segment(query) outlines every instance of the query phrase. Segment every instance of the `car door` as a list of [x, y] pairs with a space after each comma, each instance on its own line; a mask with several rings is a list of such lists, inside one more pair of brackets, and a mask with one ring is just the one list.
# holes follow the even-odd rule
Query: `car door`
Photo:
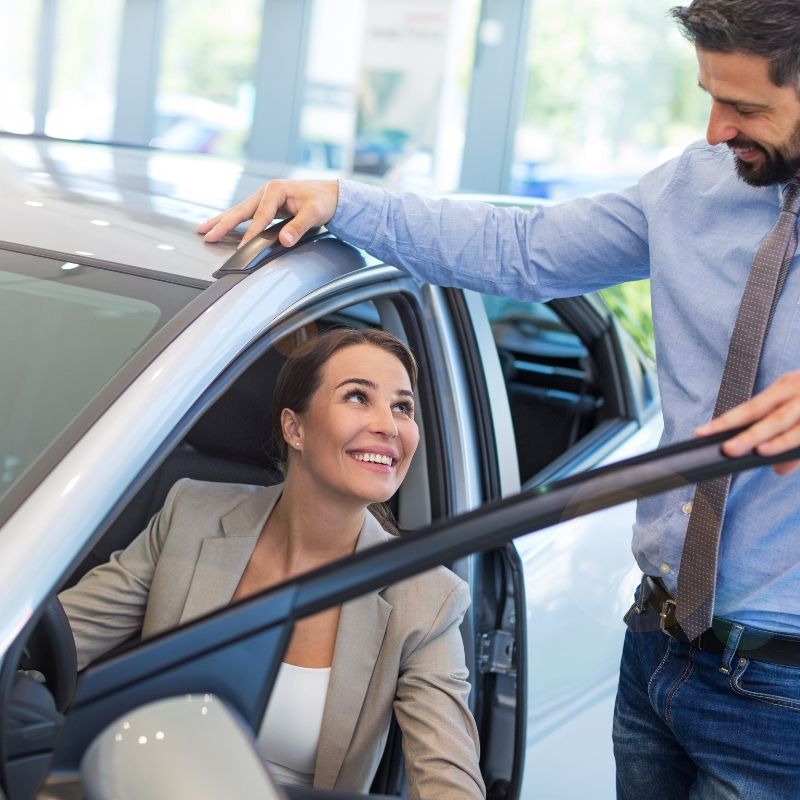
[[[722, 435], [682, 444], [530, 490], [408, 534], [392, 542], [356, 554], [198, 620], [88, 670], [79, 686], [56, 757], [59, 769], [74, 770], [88, 743], [108, 722], [128, 710], [161, 697], [190, 692], [212, 692], [236, 709], [254, 730], [260, 724], [279, 663], [296, 620], [445, 563], [505, 545], [520, 537], [546, 536], [556, 524], [590, 515], [643, 496], [741, 469], [762, 467], [771, 461], [753, 455], [733, 460], [720, 455]], [[509, 797], [523, 797], [519, 784], [509, 786]], [[241, 664], [258, 663], [261, 669], [241, 670]], [[572, 742], [573, 754], [580, 749], [581, 742]], [[797, 451], [785, 457], [797, 457]]]
[[[539, 793], [555, 798], [614, 796], [613, 761], [609, 736], [624, 627], [621, 621], [640, 573], [629, 552], [636, 505], [632, 502], [558, 525], [534, 536], [517, 538], [505, 552], [507, 608], [494, 629], [483, 623], [484, 650], [492, 662], [481, 665], [481, 680], [492, 683], [486, 724], [497, 734], [489, 740], [485, 757], [490, 780], [519, 779], [523, 797]], [[463, 332], [461, 344], [467, 363], [474, 362], [472, 402], [488, 428], [483, 449], [491, 454], [484, 469], [486, 497], [510, 497], [522, 487], [529, 489], [656, 448], [662, 428], [653, 364], [598, 297], [575, 297], [545, 303], [450, 291], [450, 304]], [[508, 735], [515, 706], [526, 709], [515, 748]], [[571, 769], [575, 742], [581, 742], [581, 770]], [[513, 657], [497, 657], [504, 647]]]

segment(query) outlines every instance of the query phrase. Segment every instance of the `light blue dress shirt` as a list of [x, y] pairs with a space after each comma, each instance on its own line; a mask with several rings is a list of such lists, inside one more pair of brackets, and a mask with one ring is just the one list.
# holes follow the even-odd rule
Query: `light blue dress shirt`
[[[730, 148], [698, 142], [676, 158], [644, 176], [637, 185], [621, 192], [580, 199], [531, 211], [392, 193], [342, 179], [337, 210], [328, 228], [352, 243], [427, 282], [540, 301], [594, 291], [623, 281], [650, 278], [658, 371], [664, 418], [663, 446], [693, 437], [693, 429], [711, 417], [741, 296], [758, 244], [778, 219], [781, 187], [753, 188], [737, 177]], [[721, 540], [715, 614], [771, 630], [800, 632], [800, 470], [783, 479], [765, 467], [733, 477]], [[661, 576], [674, 593], [694, 486], [639, 501], [632, 552], [643, 571]], [[786, 372], [800, 368], [800, 278], [796, 256], [781, 295], [765, 346], [756, 386], [758, 392]]]

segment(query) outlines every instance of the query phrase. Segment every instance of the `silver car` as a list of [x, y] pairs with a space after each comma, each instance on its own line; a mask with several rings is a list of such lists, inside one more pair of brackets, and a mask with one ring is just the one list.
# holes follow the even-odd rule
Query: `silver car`
[[[9, 136], [0, 138], [0, 653], [0, 780], [8, 798], [80, 797], [79, 763], [96, 735], [119, 716], [162, 697], [211, 692], [254, 728], [260, 721], [293, 620], [444, 562], [470, 583], [474, 602], [463, 627], [486, 783], [495, 798], [613, 797], [614, 788], [610, 729], [625, 611], [639, 576], [629, 550], [634, 498], [718, 471], [764, 463], [753, 458], [732, 462], [718, 456], [718, 439], [688, 444], [622, 468], [572, 476], [655, 449], [662, 429], [653, 367], [597, 296], [582, 296], [542, 305], [421, 284], [318, 228], [289, 252], [278, 244], [275, 226], [237, 252], [237, 236], [213, 246], [194, 233], [196, 223], [253, 189], [267, 174], [207, 158]], [[179, 477], [264, 484], [279, 480], [269, 442], [269, 398], [287, 337], [340, 325], [382, 327], [408, 342], [420, 361], [418, 455], [392, 506], [404, 535], [390, 545], [360, 554], [142, 644], [136, 643], [81, 673], [76, 688], [68, 641], [51, 598], [138, 534]], [[373, 790], [387, 795], [404, 791], [399, 735], [391, 735]], [[19, 665], [45, 673], [47, 689], [36, 689]]]

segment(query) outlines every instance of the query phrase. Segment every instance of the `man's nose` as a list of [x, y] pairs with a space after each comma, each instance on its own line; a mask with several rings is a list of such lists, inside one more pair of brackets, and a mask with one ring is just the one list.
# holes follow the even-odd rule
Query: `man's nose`
[[706, 139], [711, 146], [727, 142], [739, 135], [740, 131], [733, 123], [732, 113], [729, 109], [714, 101], [712, 101], [708, 122]]

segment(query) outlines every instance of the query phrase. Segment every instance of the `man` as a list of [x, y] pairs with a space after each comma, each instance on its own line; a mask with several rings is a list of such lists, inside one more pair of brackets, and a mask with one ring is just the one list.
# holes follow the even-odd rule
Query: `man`
[[[349, 241], [427, 281], [538, 300], [586, 292], [626, 280], [651, 277], [657, 359], [665, 422], [663, 444], [744, 425], [745, 429], [724, 443], [728, 455], [773, 454], [800, 445], [800, 262], [795, 254], [800, 185], [792, 179], [800, 172], [800, 2], [796, 0], [697, 0], [672, 12], [697, 51], [700, 87], [712, 97], [706, 143], [697, 143], [626, 191], [527, 212], [394, 194], [350, 182], [271, 182], [247, 200], [199, 228], [211, 242], [245, 219], [254, 218], [244, 240], [266, 227], [278, 213], [295, 217], [281, 231], [281, 242], [292, 246], [307, 228], [323, 223]], [[725, 479], [640, 501], [632, 549], [645, 576], [629, 615], [614, 722], [619, 798], [800, 798], [800, 537], [796, 530], [800, 475], [794, 462]]]

